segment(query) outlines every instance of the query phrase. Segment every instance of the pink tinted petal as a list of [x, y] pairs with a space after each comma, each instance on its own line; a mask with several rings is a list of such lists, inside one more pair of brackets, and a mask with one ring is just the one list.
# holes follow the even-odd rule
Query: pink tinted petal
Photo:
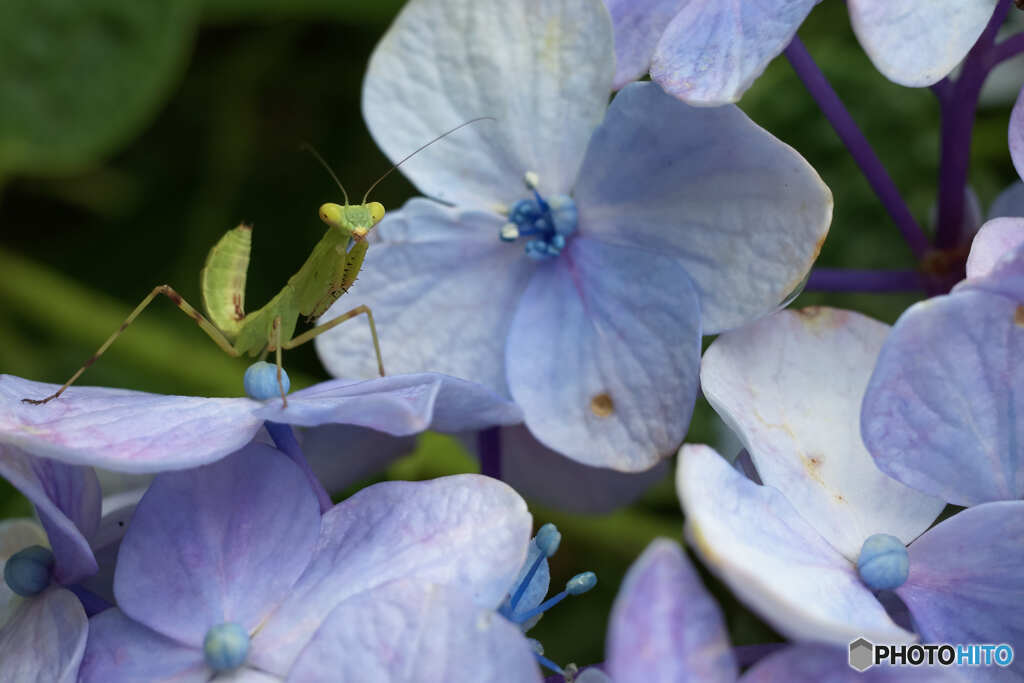
[[1024, 495], [1024, 460], [1021, 449], [1024, 439], [1024, 358], [1024, 315], [1016, 301], [963, 287], [951, 295], [933, 298], [910, 307], [898, 320], [881, 353], [864, 398], [861, 420], [863, 440], [882, 470], [910, 486], [961, 506], [994, 500], [1017, 499]]
[[260, 404], [245, 398], [211, 398], [159, 395], [126, 390], [95, 387], [71, 386], [62, 396], [43, 405], [22, 404], [21, 398], [42, 398], [54, 392], [59, 386], [31, 381], [9, 375], [0, 375], [0, 442], [15, 445], [32, 454], [74, 464], [91, 465], [124, 472], [152, 472], [191, 467], [214, 461], [244, 446], [257, 431], [263, 420], [251, 414]]
[[[1016, 650], [1024, 638], [1024, 574], [1020, 571], [1024, 563], [1024, 501], [1008, 501], [979, 505], [963, 511], [935, 526], [910, 546], [910, 574], [906, 583], [896, 591], [909, 607], [923, 639], [928, 642], [971, 643], [1010, 643]], [[998, 680], [1012, 672], [1018, 678], [1024, 678], [1024, 661], [1015, 661], [1008, 671], [992, 675]]]
[[916, 2], [912, 0], [848, 0], [853, 29], [865, 51], [876, 67], [887, 78], [902, 85], [917, 87], [932, 85], [950, 73], [968, 53], [992, 16], [998, 0], [934, 0], [930, 2]]
[[651, 83], [634, 83], [623, 89], [612, 102], [604, 122], [592, 137], [574, 195], [578, 206], [582, 236], [673, 257], [683, 265], [700, 294], [702, 329], [708, 335], [736, 327], [775, 310], [804, 280], [828, 231], [832, 210], [832, 194], [813, 168], [795, 151], [755, 124], [738, 107], [695, 108], [676, 100]]
[[35, 505], [55, 556], [54, 579], [63, 584], [73, 583], [97, 572], [97, 564], [90, 546], [90, 540], [96, 532], [99, 523], [100, 503], [99, 483], [92, 469], [34, 457], [14, 448], [0, 444], [0, 474], [10, 482]]
[[856, 561], [865, 540], [875, 533], [889, 533], [908, 543], [929, 527], [945, 506], [944, 501], [916, 492], [879, 470], [860, 438], [860, 407], [875, 361], [890, 328], [859, 313], [828, 308], [810, 308], [797, 311], [782, 311], [743, 328], [719, 336], [703, 356], [701, 372], [702, 391], [724, 421], [734, 427], [748, 449], [762, 482], [781, 491], [801, 516], [850, 561]]
[[754, 484], [707, 446], [683, 445], [677, 472], [677, 488], [686, 518], [686, 536], [709, 568], [730, 586], [736, 595], [782, 634], [790, 638], [844, 644], [862, 635], [876, 642], [911, 642], [915, 637], [894, 624], [870, 590], [862, 584], [853, 565], [818, 535], [775, 488]]
[[664, 539], [654, 540], [626, 573], [611, 612], [607, 641], [605, 669], [616, 683], [670, 683], [687, 680], [732, 683], [736, 680], [738, 670], [721, 611], [702, 584], [698, 575], [677, 543]]
[[688, 0], [604, 0], [612, 16], [616, 57], [616, 76], [613, 84], [615, 89], [621, 88], [628, 83], [639, 78], [648, 72], [655, 46], [673, 17], [688, 4]]
[[[366, 264], [348, 295], [333, 306], [319, 322], [326, 322], [359, 303], [367, 305], [373, 312], [379, 334], [385, 370], [390, 373], [439, 372], [484, 384], [501, 395], [507, 395], [504, 354], [511, 317], [535, 264], [523, 254], [522, 247], [502, 242], [497, 235], [503, 220], [497, 213], [460, 210], [422, 199], [413, 199], [400, 210], [386, 216], [378, 228], [381, 237], [368, 251]], [[316, 338], [317, 352], [332, 376], [355, 378], [375, 377], [378, 372], [368, 325], [361, 315]]]
[[22, 601], [11, 619], [0, 630], [0, 680], [13, 682], [72, 683], [78, 680], [79, 666], [86, 648], [88, 621], [79, 601], [71, 592], [62, 588], [52, 586], [39, 595]]
[[1004, 217], [990, 220], [982, 225], [972, 243], [966, 266], [967, 278], [980, 278], [991, 274], [995, 267], [1002, 259], [1024, 243], [1024, 218]]
[[513, 320], [506, 354], [510, 389], [532, 434], [548, 447], [582, 463], [629, 472], [647, 470], [675, 451], [686, 432], [696, 396], [700, 341], [700, 308], [686, 271], [674, 259], [626, 246], [613, 246], [582, 236], [575, 238], [558, 258], [544, 265], [534, 273]]
[[456, 587], [479, 605], [494, 609], [505, 596], [526, 557], [533, 522], [522, 499], [507, 484], [479, 475], [458, 475], [425, 482], [385, 482], [363, 489], [325, 514], [316, 554], [286, 600], [254, 637], [254, 654], [261, 669], [284, 674], [330, 611], [350, 596], [394, 580], [411, 579]]
[[706, 106], [715, 106], [738, 101], [772, 60], [781, 53], [795, 35], [798, 28], [819, 0], [760, 0], [756, 2], [707, 2], [703, 0], [684, 0], [678, 14], [667, 24], [654, 52], [651, 67], [651, 77], [669, 93], [690, 104]]
[[80, 673], [80, 683], [108, 683], [116, 681], [162, 681], [177, 683], [205, 683], [211, 679], [211, 672], [204, 663], [201, 650], [183, 645], [153, 631], [127, 617], [116, 607], [98, 614], [89, 621], [89, 636]]
[[209, 627], [232, 620], [252, 631], [286, 595], [311, 558], [319, 530], [319, 507], [303, 473], [281, 453], [260, 444], [254, 444], [228, 458], [206, 467], [158, 476], [136, 510], [119, 552], [114, 588], [120, 607], [132, 618], [165, 635], [199, 648]]
[[627, 473], [601, 467], [592, 467], [567, 458], [541, 444], [524, 426], [503, 427], [500, 432], [502, 451], [502, 479], [531, 500], [563, 510], [583, 514], [605, 514], [628, 504], [637, 498], [652, 486], [666, 477], [670, 469], [670, 462], [667, 458], [645, 472]]
[[532, 649], [519, 629], [491, 610], [479, 606], [456, 588], [404, 580], [389, 583], [341, 602], [331, 613], [303, 651], [290, 672], [288, 680], [303, 683], [346, 681], [387, 681], [391, 683], [449, 683], [457, 681], [471, 681], [475, 683], [538, 682], [542, 680]]
[[905, 681], [924, 683], [962, 680], [953, 672], [936, 667], [886, 667], [874, 666], [861, 673], [850, 667], [848, 662], [849, 656], [847, 648], [808, 644], [792, 646], [761, 660], [740, 678], [740, 683], [901, 683]]
[[510, 3], [503, 0], [414, 0], [405, 6], [372, 54], [363, 87], [363, 111], [370, 133], [393, 162], [450, 128], [475, 117], [490, 116], [497, 120], [476, 123], [429, 147], [403, 165], [402, 171], [424, 194], [461, 206], [491, 209], [496, 201], [510, 204], [525, 194], [521, 181], [528, 170], [538, 173], [546, 193], [569, 193], [591, 132], [600, 121], [609, 97], [615, 67], [611, 20], [600, 0], [550, 0]]

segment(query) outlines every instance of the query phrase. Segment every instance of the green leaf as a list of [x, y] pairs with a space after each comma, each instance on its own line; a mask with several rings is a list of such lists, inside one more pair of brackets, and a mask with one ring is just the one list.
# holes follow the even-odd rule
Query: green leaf
[[191, 50], [198, 13], [196, 0], [4, 0], [0, 5], [0, 173], [58, 174], [78, 170], [113, 152], [119, 145], [132, 138], [149, 122], [179, 80]]

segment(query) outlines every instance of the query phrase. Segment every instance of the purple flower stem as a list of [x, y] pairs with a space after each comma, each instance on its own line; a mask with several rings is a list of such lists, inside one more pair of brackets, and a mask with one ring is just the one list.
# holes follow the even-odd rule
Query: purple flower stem
[[815, 268], [811, 273], [804, 291], [857, 292], [890, 293], [897, 292], [917, 292], [926, 290], [926, 285], [920, 272], [908, 270], [868, 270]]
[[322, 484], [313, 472], [298, 443], [291, 425], [266, 421], [264, 426], [278, 449], [287, 455], [291, 460], [297, 464], [306, 476], [319, 502], [321, 514], [325, 513], [333, 507], [333, 502]]
[[1019, 33], [1008, 38], [995, 46], [993, 54], [993, 59], [997, 64], [1012, 58], [1024, 52], [1024, 33]]
[[943, 249], [954, 248], [965, 237], [962, 232], [968, 171], [975, 116], [982, 85], [997, 61], [994, 43], [998, 30], [1004, 21], [1012, 0], [1000, 0], [987, 26], [965, 59], [959, 76], [945, 92], [938, 91], [942, 119], [940, 165], [938, 188], [938, 219], [935, 240], [936, 247]]
[[785, 50], [786, 56], [794, 70], [855, 160], [868, 182], [899, 229], [905, 240], [919, 259], [930, 249], [929, 240], [913, 216], [888, 173], [853, 119], [802, 42], [797, 35]]
[[80, 585], [75, 584], [66, 587], [77, 596], [82, 604], [84, 610], [87, 617], [91, 617], [112, 607], [106, 600]]
[[482, 474], [500, 480], [502, 475], [500, 427], [492, 427], [479, 431], [478, 436], [478, 449]]
[[763, 644], [759, 644], [733, 647], [733, 652], [739, 667], [743, 668], [754, 665], [762, 659], [786, 647], [788, 643], [767, 643]]

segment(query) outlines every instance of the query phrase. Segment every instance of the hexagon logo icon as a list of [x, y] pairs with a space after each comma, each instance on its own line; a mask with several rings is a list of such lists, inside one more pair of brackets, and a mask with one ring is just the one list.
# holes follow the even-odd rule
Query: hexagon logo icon
[[873, 665], [873, 644], [865, 638], [861, 637], [849, 644], [849, 658], [848, 662], [850, 667], [861, 673]]

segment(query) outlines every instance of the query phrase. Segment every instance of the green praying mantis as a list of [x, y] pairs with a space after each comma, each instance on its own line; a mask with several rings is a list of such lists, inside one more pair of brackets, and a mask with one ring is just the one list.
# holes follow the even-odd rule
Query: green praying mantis
[[345, 204], [325, 203], [319, 208], [319, 216], [328, 229], [299, 270], [271, 300], [258, 310], [248, 313], [244, 309], [244, 293], [252, 241], [252, 227], [244, 223], [227, 232], [212, 248], [200, 273], [201, 292], [207, 316], [203, 315], [167, 284], [157, 286], [144, 298], [119, 327], [78, 370], [54, 393], [42, 399], [22, 398], [25, 403], [40, 405], [57, 398], [94, 363], [157, 296], [164, 295], [196, 322], [221, 350], [235, 358], [246, 354], [265, 357], [270, 351], [275, 353], [278, 385], [283, 403], [287, 407], [286, 393], [282, 379], [282, 351], [300, 346], [349, 319], [365, 314], [369, 324], [380, 376], [385, 375], [377, 330], [370, 307], [361, 305], [293, 337], [300, 315], [312, 323], [352, 286], [361, 270], [369, 244], [365, 238], [369, 232], [384, 216], [386, 210], [380, 202], [366, 202], [375, 186], [407, 160], [430, 145], [472, 123], [493, 117], [479, 117], [465, 122], [426, 143], [398, 162], [372, 184], [358, 205], [349, 204], [347, 193], [331, 169], [313, 149], [309, 148], [342, 190]]

